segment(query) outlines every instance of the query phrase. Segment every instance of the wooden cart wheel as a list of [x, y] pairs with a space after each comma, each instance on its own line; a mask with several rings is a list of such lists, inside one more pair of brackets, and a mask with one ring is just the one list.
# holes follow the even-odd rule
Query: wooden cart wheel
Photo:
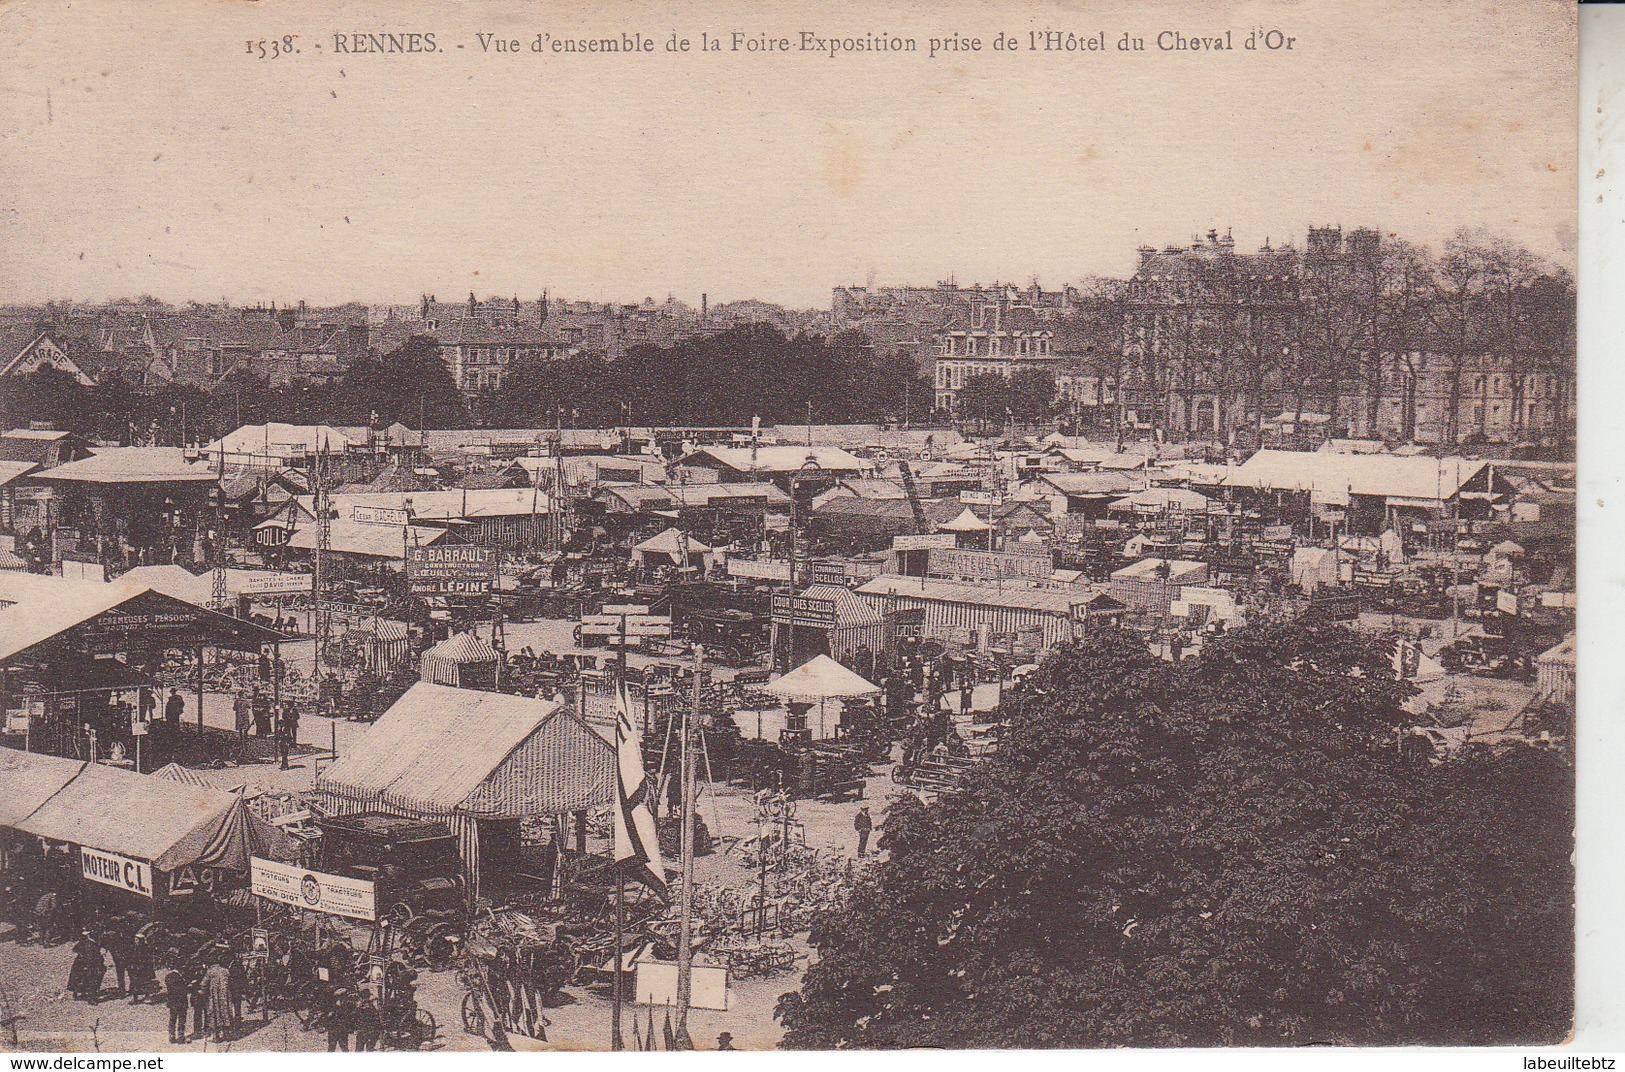
[[464, 996], [461, 1006], [461, 1014], [465, 1033], [481, 1037], [486, 1037], [486, 1019], [482, 1001], [475, 992], [467, 992]]

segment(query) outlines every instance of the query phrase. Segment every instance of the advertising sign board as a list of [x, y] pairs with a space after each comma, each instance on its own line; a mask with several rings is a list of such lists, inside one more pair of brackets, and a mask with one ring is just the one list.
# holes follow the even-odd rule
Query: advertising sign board
[[934, 533], [917, 535], [897, 535], [892, 538], [892, 551], [909, 551], [935, 549], [951, 549], [957, 546], [955, 534], [951, 533]]
[[360, 523], [387, 525], [401, 527], [409, 524], [410, 516], [405, 508], [394, 508], [356, 505], [352, 507], [351, 520]]
[[309, 574], [276, 572], [278, 573], [257, 573], [246, 578], [240, 588], [240, 594], [255, 596], [309, 593], [313, 591], [313, 576]]
[[[677, 964], [673, 962], [649, 960], [639, 960], [636, 964], [634, 1003], [655, 1006], [672, 1006], [677, 1000]], [[727, 1011], [729, 993], [727, 968], [694, 964], [692, 968], [690, 1005], [694, 1008], [721, 1011]]]
[[836, 627], [836, 613], [833, 601], [801, 596], [778, 595], [773, 596], [771, 608], [772, 621], [782, 625], [795, 625], [827, 630]]
[[153, 897], [151, 867], [149, 863], [112, 853], [80, 846], [81, 874], [87, 880], [138, 894], [149, 898]]
[[308, 910], [370, 921], [377, 919], [375, 886], [372, 882], [313, 871], [287, 864], [256, 858], [251, 858], [251, 887], [254, 894], [269, 900]]
[[488, 593], [497, 580], [500, 558], [498, 548], [480, 545], [446, 545], [407, 548], [407, 572], [411, 591], [416, 594], [458, 594], [481, 595]]

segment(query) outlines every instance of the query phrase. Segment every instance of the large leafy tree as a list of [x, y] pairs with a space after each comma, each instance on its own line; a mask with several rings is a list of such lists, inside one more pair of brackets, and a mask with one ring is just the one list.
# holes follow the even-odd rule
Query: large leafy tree
[[1114, 634], [1053, 654], [1007, 705], [1012, 729], [1002, 750], [954, 799], [894, 804], [881, 842], [890, 855], [812, 929], [818, 959], [780, 1008], [790, 1047], [976, 1047], [1556, 1041], [1570, 1024], [1572, 964], [1572, 772], [1560, 756], [1523, 747], [1499, 754], [1478, 748], [1439, 764], [1405, 744], [1407, 686], [1393, 679], [1386, 644], [1336, 627], [1241, 630], [1178, 668], [1151, 657], [1132, 638]]
[[89, 403], [88, 392], [72, 374], [45, 363], [34, 372], [7, 377], [0, 386], [0, 408], [6, 427], [26, 426], [30, 421], [48, 422], [60, 428], [78, 430], [87, 426]]
[[1053, 413], [1056, 391], [1054, 375], [1048, 368], [1023, 368], [1017, 370], [1011, 375], [1009, 383], [1009, 402], [1012, 413], [1016, 417], [1028, 420], [1047, 420]]
[[347, 371], [337, 389], [328, 393], [329, 402], [321, 419], [333, 424], [364, 425], [374, 418], [383, 426], [398, 421], [411, 427], [460, 428], [470, 424], [467, 408], [440, 354], [438, 343], [430, 337], [414, 336], [397, 349], [378, 358], [360, 358]]
[[599, 427], [626, 424], [745, 424], [757, 416], [770, 423], [800, 423], [810, 415], [817, 422], [871, 421], [903, 417], [906, 407], [916, 418], [930, 412], [930, 385], [906, 359], [878, 355], [862, 336], [846, 333], [829, 340], [808, 336], [789, 337], [769, 325], [750, 325], [661, 347], [635, 347], [617, 362], [595, 354], [522, 363], [510, 371], [501, 390], [483, 402], [483, 418], [491, 423], [522, 425], [564, 423]]
[[955, 403], [955, 415], [963, 420], [974, 420], [998, 425], [1003, 423], [1011, 406], [1011, 385], [1008, 379], [996, 373], [981, 373], [966, 378], [956, 396]]

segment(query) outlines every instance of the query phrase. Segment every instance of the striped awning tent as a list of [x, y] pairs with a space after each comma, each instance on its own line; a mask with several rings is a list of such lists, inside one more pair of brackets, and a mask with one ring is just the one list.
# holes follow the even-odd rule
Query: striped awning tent
[[472, 632], [456, 634], [427, 650], [420, 660], [420, 680], [436, 684], [455, 686], [460, 684], [461, 668], [465, 666], [484, 665], [494, 666], [498, 659], [498, 654], [490, 642]]
[[176, 762], [172, 762], [150, 773], [153, 777], [201, 788], [213, 788], [212, 784], [199, 773]]
[[371, 615], [351, 627], [343, 636], [343, 642], [358, 644], [365, 651], [367, 668], [375, 670], [383, 670], [395, 667], [409, 654], [410, 632], [406, 623]]
[[407, 691], [342, 757], [318, 777], [315, 788], [318, 801], [332, 815], [379, 809], [421, 819], [446, 821], [456, 834], [471, 888], [477, 893], [479, 873], [478, 821], [561, 816], [610, 804], [615, 796], [615, 754], [611, 743], [559, 702], [420, 682]]

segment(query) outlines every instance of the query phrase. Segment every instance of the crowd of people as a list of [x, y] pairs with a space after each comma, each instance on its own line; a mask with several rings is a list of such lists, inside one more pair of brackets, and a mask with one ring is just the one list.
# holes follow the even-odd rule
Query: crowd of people
[[[74, 944], [64, 997], [94, 1005], [110, 998], [128, 998], [128, 1004], [163, 1004], [168, 1010], [168, 1039], [179, 1045], [204, 1038], [223, 1043], [242, 1036], [247, 980], [241, 961], [221, 939], [188, 956], [154, 946], [146, 926], [130, 933], [122, 917], [96, 931], [84, 930]], [[110, 995], [106, 985], [111, 970], [113, 987]]]

